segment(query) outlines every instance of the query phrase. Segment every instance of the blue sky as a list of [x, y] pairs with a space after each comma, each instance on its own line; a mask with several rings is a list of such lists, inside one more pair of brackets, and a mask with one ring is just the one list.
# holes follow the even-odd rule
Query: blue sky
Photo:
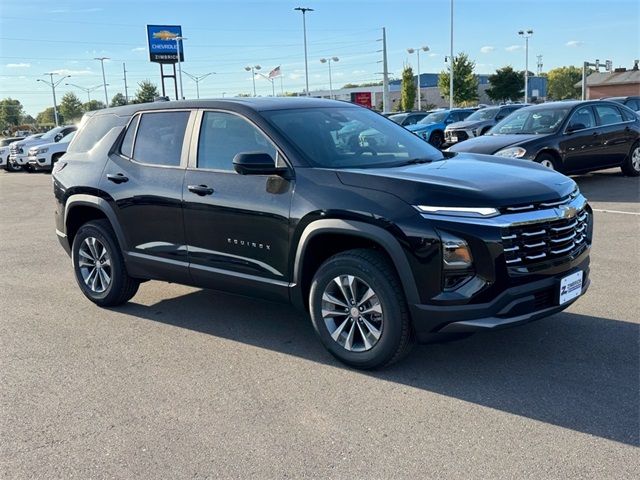
[[[244, 66], [259, 64], [265, 73], [281, 64], [285, 91], [300, 91], [304, 86], [304, 64], [301, 14], [292, 9], [297, 6], [312, 7], [315, 11], [307, 14], [310, 90], [328, 88], [328, 66], [319, 62], [321, 57], [336, 56], [341, 60], [332, 65], [334, 87], [349, 83], [381, 80], [380, 49], [381, 26], [387, 29], [390, 72], [398, 76], [405, 61], [415, 66], [415, 56], [406, 54], [406, 48], [428, 45], [431, 51], [421, 54], [421, 72], [440, 72], [443, 68], [449, 40], [449, 0], [306, 0], [302, 3], [285, 0], [257, 1], [122, 0], [76, 1], [3, 0], [0, 4], [0, 97], [18, 98], [32, 116], [51, 104], [51, 89], [37, 80], [45, 72], [54, 71], [72, 75], [68, 82], [91, 88], [102, 83], [99, 61], [91, 60], [97, 56], [112, 57], [105, 65], [109, 96], [123, 91], [122, 63], [126, 62], [130, 95], [138, 82], [147, 78], [159, 84], [159, 66], [148, 61], [145, 32], [145, 24], [180, 24], [183, 28], [185, 56], [184, 70], [195, 75], [217, 72], [200, 83], [201, 98], [252, 92], [251, 75], [244, 71]], [[614, 65], [630, 67], [640, 55], [640, 3], [635, 0], [455, 0], [455, 52], [467, 52], [476, 63], [477, 73], [490, 73], [505, 64], [524, 69], [524, 46], [516, 31], [530, 27], [535, 31], [530, 43], [530, 70], [535, 71], [536, 55], [543, 54], [544, 71], [562, 65], [580, 65], [584, 60], [611, 59]], [[257, 78], [258, 95], [269, 95], [272, 89], [268, 81]], [[84, 101], [87, 94], [63, 83], [57, 90], [59, 97], [71, 89]], [[184, 76], [185, 97], [195, 97], [195, 84]], [[104, 100], [104, 93], [97, 89], [91, 97]]]

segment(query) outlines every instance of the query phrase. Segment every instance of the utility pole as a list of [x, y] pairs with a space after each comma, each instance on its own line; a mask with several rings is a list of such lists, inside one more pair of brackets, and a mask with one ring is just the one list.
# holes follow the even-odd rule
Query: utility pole
[[123, 72], [124, 76], [123, 78], [124, 82], [125, 98], [125, 103], [128, 104], [128, 95], [127, 78], [126, 73], [127, 75], [126, 66], [124, 62], [123, 63]]
[[407, 51], [410, 54], [417, 53], [417, 76], [418, 80], [417, 85], [417, 95], [418, 111], [421, 111], [421, 84], [420, 61], [420, 50], [425, 52], [429, 51], [429, 46], [423, 46], [416, 49], [412, 48], [408, 48]]
[[59, 74], [55, 73], [46, 73], [42, 75], [49, 75], [50, 79], [51, 80], [47, 81], [40, 79], [36, 80], [47, 84], [51, 87], [53, 96], [54, 119], [56, 127], [59, 126], [59, 122], [55, 89], [59, 84], [67, 78], [70, 78], [70, 75], [66, 75], [61, 78], [56, 82], [53, 81], [53, 76]]
[[524, 89], [524, 103], [526, 104], [528, 101], [528, 79], [529, 75], [528, 64], [528, 40], [534, 33], [532, 29], [525, 30], [527, 31], [521, 30], [517, 34], [525, 38], [525, 67], [524, 84], [525, 82]]
[[302, 12], [303, 22], [304, 49], [305, 65], [305, 70], [306, 92], [306, 96], [310, 96], [309, 87], [308, 64], [307, 44], [306, 27], [306, 12], [311, 12], [315, 9], [304, 7], [297, 7], [293, 9]]
[[540, 76], [542, 73], [543, 68], [543, 64], [542, 60], [543, 56], [540, 54], [538, 55], [537, 56], [537, 76]]
[[389, 97], [389, 86], [387, 53], [386, 34], [386, 30], [384, 26], [382, 29], [383, 35], [382, 39], [383, 45], [383, 112], [390, 112]]
[[454, 0], [450, 0], [450, 78], [449, 93], [450, 99], [449, 104], [449, 108], [453, 110], [454, 101], [453, 97], [454, 93], [454, 49], [453, 45], [454, 31]]

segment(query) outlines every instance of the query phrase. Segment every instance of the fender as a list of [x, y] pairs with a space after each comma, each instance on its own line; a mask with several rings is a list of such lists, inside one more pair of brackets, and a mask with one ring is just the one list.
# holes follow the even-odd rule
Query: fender
[[292, 303], [300, 308], [304, 303], [300, 284], [302, 275], [304, 254], [311, 239], [318, 234], [329, 233], [341, 233], [364, 238], [375, 242], [381, 245], [390, 257], [399, 275], [408, 304], [420, 303], [418, 291], [410, 265], [400, 244], [392, 234], [380, 227], [365, 222], [337, 219], [321, 219], [313, 222], [306, 227], [301, 235], [297, 248], [294, 262], [293, 283], [299, 287], [292, 290]]
[[74, 207], [81, 206], [88, 206], [100, 210], [108, 219], [116, 235], [121, 251], [126, 253], [128, 243], [127, 239], [117, 219], [116, 213], [108, 202], [103, 198], [87, 194], [73, 194], [67, 199], [66, 204], [64, 218], [65, 233], [66, 235], [68, 217], [69, 213]]

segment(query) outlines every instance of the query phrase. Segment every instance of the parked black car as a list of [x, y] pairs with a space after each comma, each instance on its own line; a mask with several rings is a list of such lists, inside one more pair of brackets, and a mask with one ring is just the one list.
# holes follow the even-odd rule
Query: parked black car
[[[81, 128], [53, 172], [57, 233], [61, 244], [71, 256], [77, 282], [84, 295], [100, 306], [120, 305], [132, 298], [142, 280], [156, 279], [288, 302], [309, 313], [314, 327], [326, 348], [341, 361], [358, 368], [373, 368], [399, 359], [414, 341], [432, 338], [434, 334], [457, 335], [523, 323], [560, 312], [588, 289], [589, 253], [592, 235], [592, 212], [573, 180], [530, 162], [476, 155], [454, 155], [440, 152], [402, 127], [365, 108], [331, 100], [267, 98], [169, 102], [125, 106], [88, 113]], [[385, 141], [365, 146], [353, 142], [343, 143], [335, 132], [356, 123]]]
[[452, 146], [448, 151], [480, 153], [535, 161], [549, 168], [568, 174], [574, 174], [619, 166], [627, 176], [640, 176], [640, 118], [628, 108], [616, 103], [599, 101], [568, 101], [548, 103], [524, 108], [514, 113], [494, 127], [487, 135]]
[[636, 112], [640, 112], [640, 96], [628, 96], [624, 97], [608, 97], [603, 100], [612, 101], [623, 104], [632, 110]]
[[512, 113], [526, 104], [511, 104], [501, 106], [482, 108], [468, 116], [465, 120], [447, 125], [444, 132], [444, 138], [445, 146], [449, 146], [466, 140], [486, 134], [492, 127]]
[[409, 112], [397, 113], [386, 117], [398, 124], [404, 126], [413, 125], [415, 124], [427, 116], [430, 112], [427, 111], [423, 112]]

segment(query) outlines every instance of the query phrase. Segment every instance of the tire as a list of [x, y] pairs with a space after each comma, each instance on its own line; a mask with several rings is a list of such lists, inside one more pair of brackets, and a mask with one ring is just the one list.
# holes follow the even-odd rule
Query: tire
[[[331, 354], [343, 363], [359, 369], [373, 369], [388, 365], [402, 358], [409, 352], [413, 342], [412, 328], [408, 308], [400, 282], [395, 270], [385, 256], [373, 250], [355, 249], [338, 254], [325, 261], [316, 272], [312, 281], [309, 297], [309, 304], [312, 323], [321, 341]], [[357, 315], [358, 321], [353, 320]]]
[[640, 176], [640, 142], [636, 141], [636, 143], [632, 147], [629, 153], [621, 166], [621, 169], [624, 175], [634, 177]]
[[8, 161], [7, 160], [6, 170], [9, 172], [17, 172], [23, 169], [22, 168], [20, 165], [17, 165]]
[[[107, 220], [102, 219], [89, 222], [81, 226], [74, 238], [72, 248], [72, 261], [77, 282], [84, 295], [90, 300], [99, 306], [108, 307], [124, 304], [134, 296], [138, 289], [140, 282], [128, 275], [122, 254], [111, 226]], [[103, 262], [94, 262], [97, 258]], [[98, 263], [102, 263], [99, 267], [95, 267]], [[108, 282], [104, 275], [109, 278]]]
[[536, 157], [535, 161], [548, 168], [556, 171], [560, 171], [558, 163], [555, 157], [548, 153], [542, 153]]
[[444, 136], [442, 132], [436, 131], [430, 135], [428, 144], [429, 143], [436, 148], [440, 149], [442, 145], [444, 142]]
[[21, 167], [22, 171], [29, 173], [33, 173], [34, 171], [34, 169], [30, 166], [27, 164], [26, 164]]

